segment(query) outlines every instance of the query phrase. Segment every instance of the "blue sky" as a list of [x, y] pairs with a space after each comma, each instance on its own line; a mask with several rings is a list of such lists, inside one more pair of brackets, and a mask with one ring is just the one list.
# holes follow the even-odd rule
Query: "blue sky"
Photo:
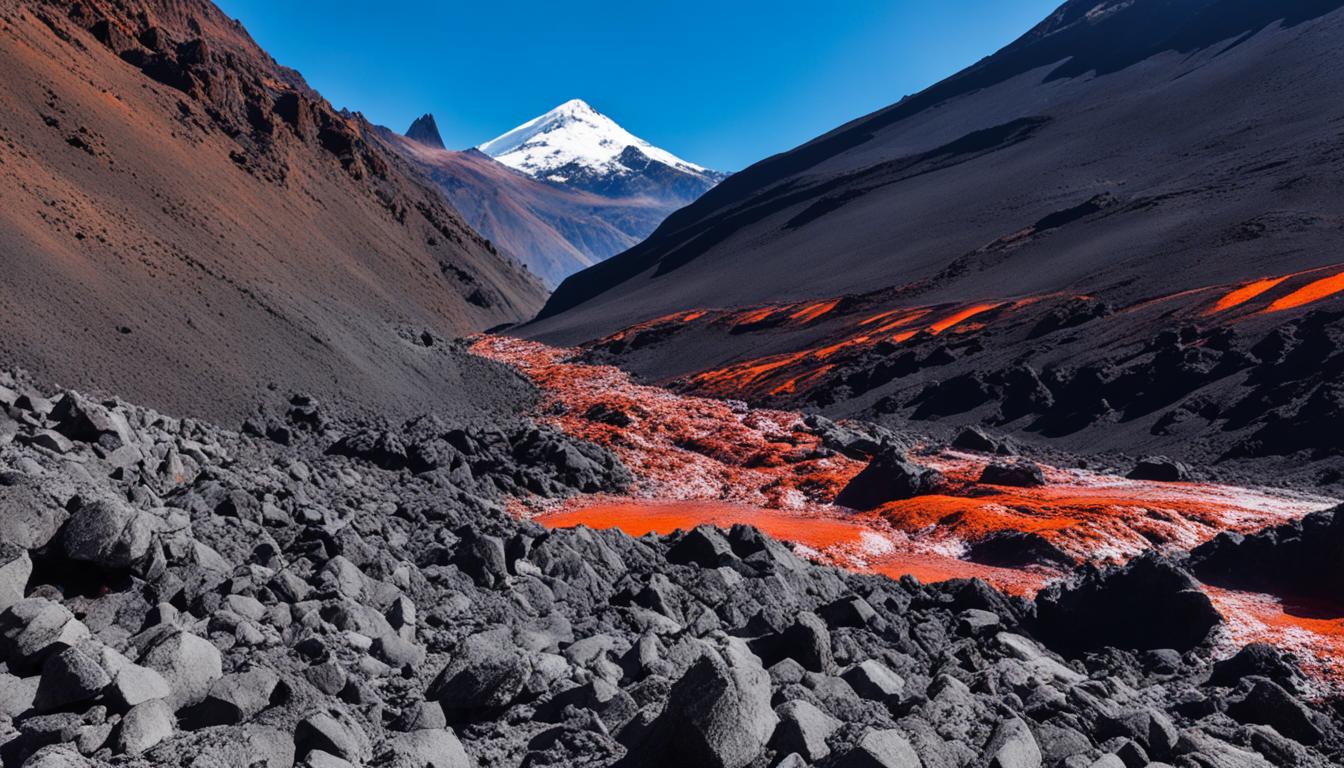
[[926, 87], [1004, 46], [1049, 14], [1062, 0], [842, 0], [832, 3], [789, 0], [682, 0], [678, 2], [569, 0], [515, 0], [497, 3], [325, 0], [215, 0], [226, 13], [237, 18], [279, 62], [295, 68], [334, 105], [363, 112], [371, 120], [403, 132], [420, 113], [433, 112], [450, 149], [479, 144], [571, 98], [583, 98], [634, 133], [695, 163], [735, 171]]

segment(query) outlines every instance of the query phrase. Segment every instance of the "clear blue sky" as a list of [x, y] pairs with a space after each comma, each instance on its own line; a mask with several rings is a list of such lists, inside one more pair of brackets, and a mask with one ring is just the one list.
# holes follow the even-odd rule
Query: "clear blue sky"
[[226, 13], [237, 18], [280, 63], [295, 68], [334, 105], [362, 112], [371, 120], [403, 132], [420, 113], [433, 112], [450, 149], [474, 146], [571, 98], [583, 98], [634, 133], [689, 160], [724, 170], [738, 170], [764, 157], [789, 148], [919, 90], [996, 51], [1048, 15], [1063, 0], [807, 0], [631, 0], [513, 0], [505, 2], [417, 2], [409, 0], [215, 0]]

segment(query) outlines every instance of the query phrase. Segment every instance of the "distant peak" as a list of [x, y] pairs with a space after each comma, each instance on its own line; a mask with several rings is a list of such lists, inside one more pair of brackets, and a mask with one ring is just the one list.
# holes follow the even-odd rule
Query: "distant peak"
[[633, 135], [582, 99], [572, 99], [480, 146], [479, 150], [502, 163], [534, 177], [556, 181], [566, 180], [552, 173], [558, 169], [579, 167], [592, 174], [623, 174], [636, 170], [622, 163], [622, 156], [634, 160], [639, 169], [654, 161], [686, 174], [697, 176], [714, 175], [706, 169], [681, 159]]
[[406, 133], [406, 137], [423, 145], [434, 148], [446, 149], [433, 116], [427, 113], [414, 121]]

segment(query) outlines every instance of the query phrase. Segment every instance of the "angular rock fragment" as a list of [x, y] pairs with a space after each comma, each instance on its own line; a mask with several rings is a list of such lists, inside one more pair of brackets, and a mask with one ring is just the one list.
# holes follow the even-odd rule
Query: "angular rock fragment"
[[936, 492], [945, 485], [944, 479], [939, 471], [919, 466], [907, 460], [904, 455], [893, 450], [888, 450], [879, 454], [843, 488], [835, 500], [835, 504], [861, 511], [867, 511], [892, 501], [902, 500]]
[[1036, 599], [1039, 632], [1052, 648], [1072, 653], [1110, 646], [1141, 650], [1170, 648], [1185, 652], [1202, 643], [1222, 620], [1209, 599], [1190, 575], [1158, 556], [1144, 555], [1119, 568], [1088, 572], [1081, 579], [1045, 590]]
[[775, 711], [779, 721], [770, 742], [771, 747], [783, 754], [796, 753], [812, 763], [831, 754], [826, 740], [841, 726], [841, 722], [805, 700], [793, 700], [780, 705]]
[[872, 730], [865, 734], [855, 746], [841, 757], [836, 764], [842, 768], [923, 768], [923, 763], [904, 733], [896, 729]]
[[760, 662], [739, 639], [726, 639], [716, 648], [706, 648], [700, 657], [674, 685], [668, 695], [666, 707], [640, 742], [630, 748], [623, 765], [647, 766], [701, 765], [710, 768], [745, 768], [761, 754], [774, 731], [777, 719], [770, 705], [770, 679]]

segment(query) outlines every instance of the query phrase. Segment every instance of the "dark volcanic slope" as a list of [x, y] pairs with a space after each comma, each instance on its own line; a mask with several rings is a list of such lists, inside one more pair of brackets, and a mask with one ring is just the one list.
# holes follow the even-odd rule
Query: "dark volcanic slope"
[[[883, 421], [974, 421], [1063, 440], [1071, 449], [1177, 453], [1198, 462], [1251, 459], [1258, 474], [1303, 470], [1311, 460], [1344, 452], [1331, 434], [1344, 422], [1344, 298], [1344, 151], [1344, 82], [1336, 66], [1344, 47], [1344, 0], [1288, 3], [1136, 0], [1122, 3], [1070, 3], [1012, 46], [933, 88], [735, 175], [669, 220], [642, 245], [565, 281], [527, 333], [539, 340], [569, 344], [597, 339], [624, 366], [655, 381], [682, 381], [692, 391]], [[1333, 469], [1318, 479], [1334, 483], [1344, 476]]]
[[383, 136], [433, 180], [470, 225], [501, 249], [517, 258], [550, 285], [556, 285], [569, 275], [631, 247], [654, 230], [676, 206], [647, 197], [612, 197], [539, 181], [498, 162], [476, 150], [445, 151], [437, 134], [422, 133], [422, 140], [383, 131]]
[[536, 311], [544, 294], [540, 283], [474, 233], [413, 168], [387, 147], [360, 116], [335, 112], [293, 72], [277, 65], [240, 28], [205, 0], [128, 0], [121, 2], [3, 2], [0, 9], [0, 220], [0, 309], [5, 319], [0, 358], [65, 384], [112, 390], [182, 413], [237, 417], [268, 386], [408, 409], [458, 403], [463, 386], [500, 392], [491, 369], [464, 371], [456, 356], [412, 342], [425, 330], [442, 338], [515, 320]]
[[[1120, 301], [1248, 277], [1283, 273], [1339, 261], [1341, 98], [1344, 86], [1336, 67], [1344, 40], [1340, 0], [1249, 1], [1245, 0], [1082, 0], [1068, 3], [1016, 43], [945, 82], [737, 174], [670, 219], [642, 245], [566, 281], [552, 296], [532, 334], [540, 339], [571, 342], [593, 338], [638, 321], [685, 309], [836, 295], [916, 282], [923, 301], [985, 299], [1064, 290], [1095, 293]], [[1016, 249], [1010, 257], [975, 259], [948, 275], [949, 263], [1058, 212], [1066, 212], [1102, 194], [1116, 198], [1117, 214], [1065, 228]]]

